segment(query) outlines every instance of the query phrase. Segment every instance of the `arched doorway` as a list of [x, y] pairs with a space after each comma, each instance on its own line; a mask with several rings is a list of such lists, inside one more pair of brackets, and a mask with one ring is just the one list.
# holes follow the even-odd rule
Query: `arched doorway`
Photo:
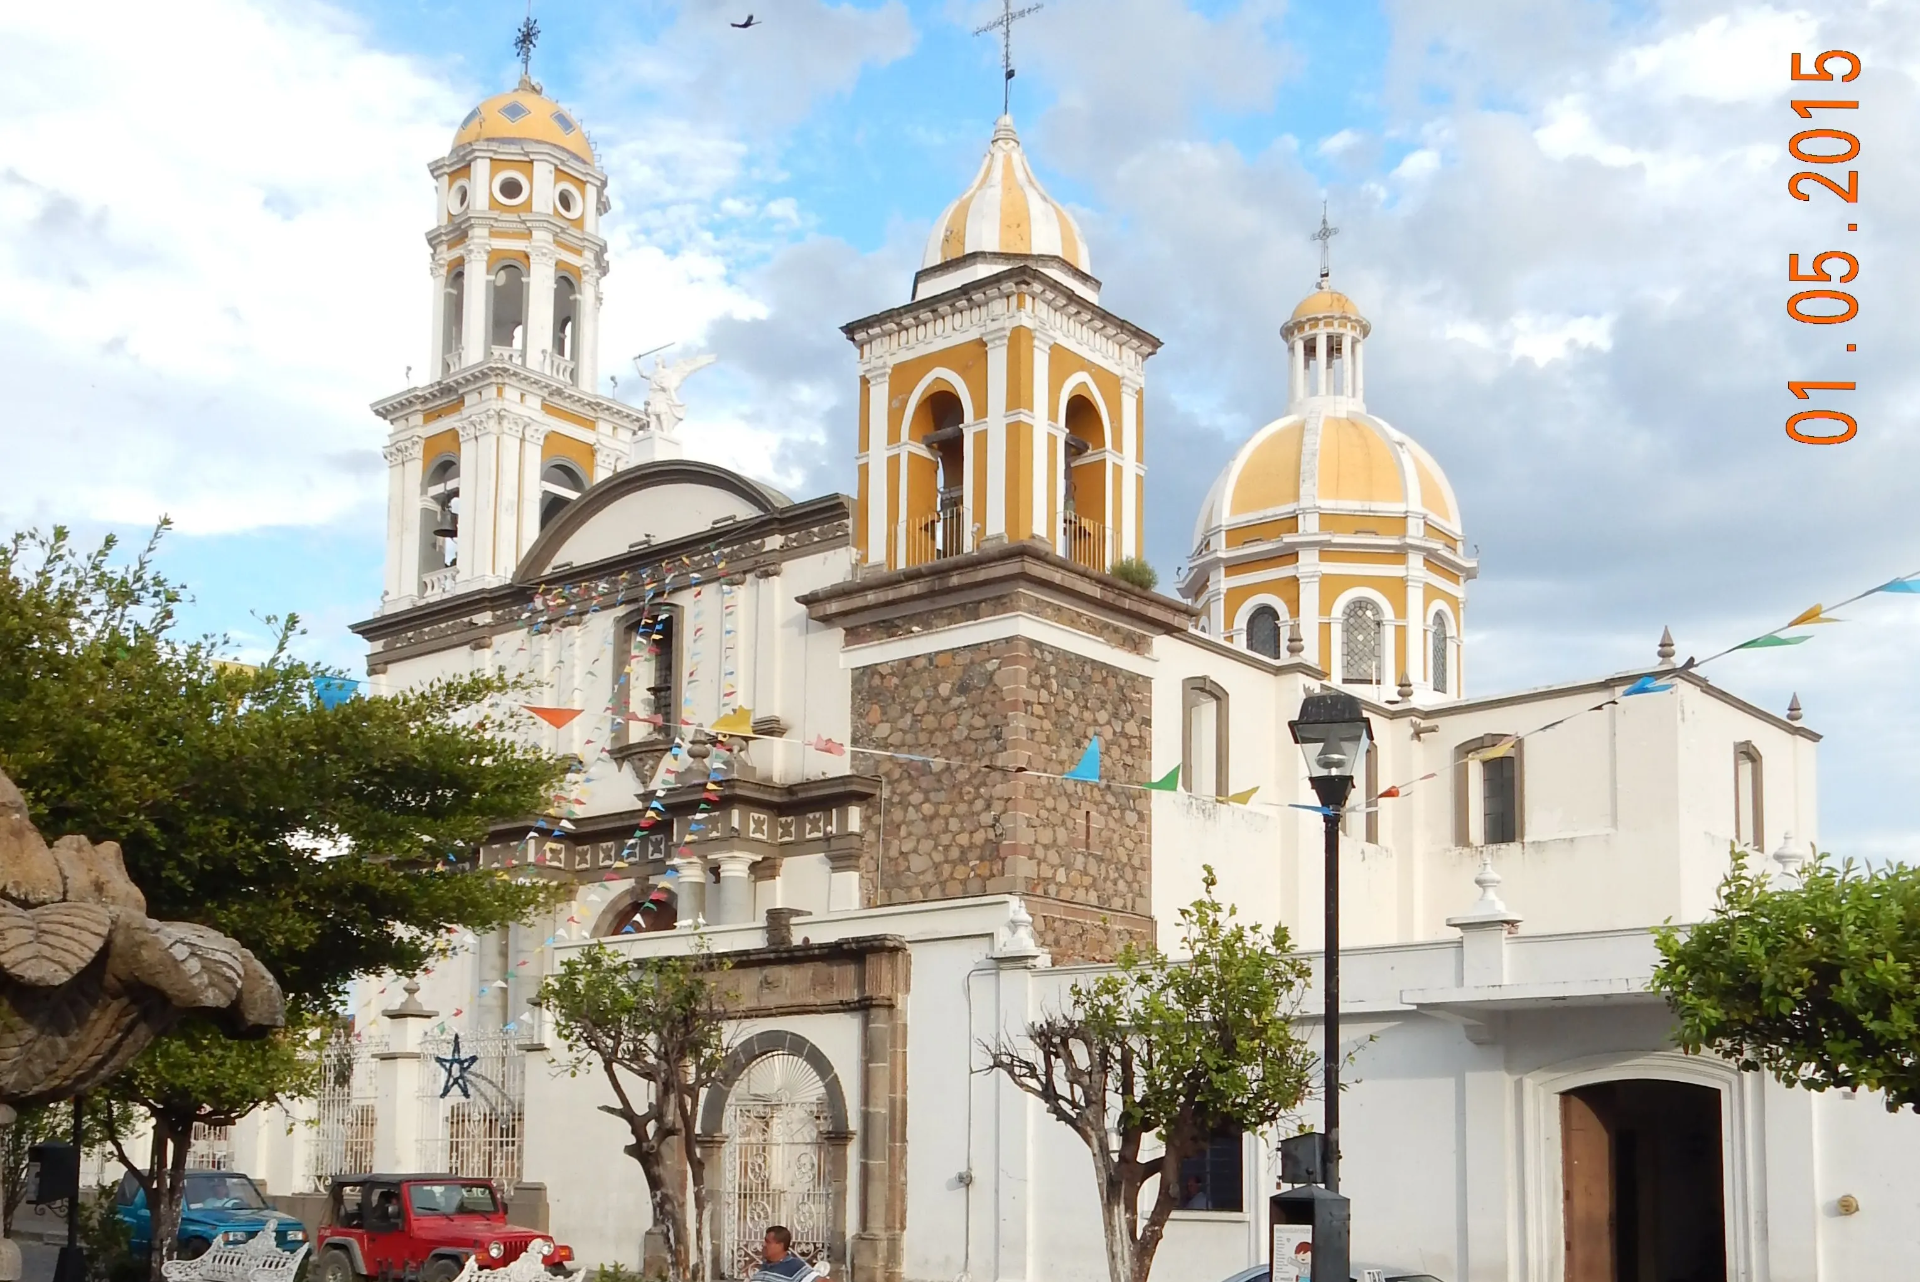
[[1710, 1086], [1660, 1079], [1623, 1079], [1584, 1086], [1560, 1093], [1565, 1282], [1727, 1282], [1720, 1092]]
[[785, 1225], [793, 1235], [793, 1251], [811, 1262], [828, 1260], [834, 1236], [835, 1195], [829, 1134], [836, 1128], [828, 1084], [806, 1056], [784, 1049], [752, 1058], [727, 1094], [722, 1132], [726, 1138], [720, 1156], [719, 1183], [719, 1271], [722, 1278], [745, 1278], [753, 1273], [768, 1225]]

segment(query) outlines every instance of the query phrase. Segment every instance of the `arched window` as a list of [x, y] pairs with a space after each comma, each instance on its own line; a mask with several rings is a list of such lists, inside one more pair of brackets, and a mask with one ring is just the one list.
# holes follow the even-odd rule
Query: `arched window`
[[1263, 605], [1258, 607], [1249, 615], [1245, 635], [1246, 648], [1253, 652], [1274, 659], [1280, 658], [1280, 621], [1278, 613], [1272, 606]]
[[1431, 631], [1431, 686], [1435, 693], [1446, 693], [1448, 689], [1448, 647], [1449, 633], [1447, 617], [1444, 613], [1437, 613], [1433, 616]]
[[456, 564], [458, 559], [459, 463], [455, 456], [443, 456], [432, 463], [425, 471], [421, 495], [420, 548], [420, 574], [429, 575]]
[[670, 930], [677, 925], [677, 905], [674, 894], [664, 885], [654, 887], [647, 899], [632, 904], [615, 917], [608, 932], [612, 936]]
[[1188, 791], [1203, 797], [1225, 798], [1230, 793], [1228, 696], [1225, 689], [1207, 678], [1189, 678], [1182, 684], [1185, 719], [1183, 729], [1182, 782]]
[[[572, 362], [575, 358], [578, 292], [575, 282], [565, 275], [556, 275], [553, 300], [553, 326], [549, 350], [552, 356], [563, 362]], [[571, 368], [569, 364], [565, 367], [557, 366], [550, 371], [560, 377], [570, 376]]]
[[1342, 614], [1342, 649], [1341, 680], [1348, 683], [1379, 684], [1381, 680], [1382, 640], [1382, 613], [1377, 603], [1365, 598], [1356, 598], [1347, 605]]
[[503, 264], [493, 272], [491, 288], [489, 338], [492, 355], [503, 355], [515, 360], [523, 360], [526, 305], [526, 283], [524, 271], [516, 262]]
[[551, 521], [562, 509], [581, 495], [587, 486], [579, 471], [570, 463], [560, 459], [547, 463], [541, 475], [540, 527], [543, 531]]
[[1063, 425], [1065, 429], [1062, 506], [1066, 556], [1079, 565], [1103, 573], [1111, 562], [1105, 525], [1107, 501], [1107, 461], [1098, 455], [1107, 447], [1105, 427], [1097, 406], [1089, 396], [1075, 394], [1067, 403]]
[[[965, 406], [957, 395], [943, 387], [930, 391], [915, 409], [909, 435], [932, 452], [935, 461], [931, 479], [934, 490], [933, 514], [925, 518], [925, 530], [916, 536], [923, 545], [913, 551], [915, 561], [955, 555], [969, 550], [969, 524], [965, 508], [964, 435]], [[918, 490], [912, 501], [924, 504], [927, 480], [916, 477], [910, 480], [910, 489]], [[917, 460], [909, 467], [924, 467]]]
[[626, 701], [625, 742], [633, 744], [672, 739], [679, 717], [679, 687], [677, 677], [677, 611], [672, 606], [647, 611], [631, 622], [626, 633], [627, 655], [627, 679], [615, 692]]
[[463, 336], [465, 277], [464, 268], [455, 268], [448, 277], [443, 294], [443, 349], [444, 373], [450, 373], [459, 368], [463, 360]]

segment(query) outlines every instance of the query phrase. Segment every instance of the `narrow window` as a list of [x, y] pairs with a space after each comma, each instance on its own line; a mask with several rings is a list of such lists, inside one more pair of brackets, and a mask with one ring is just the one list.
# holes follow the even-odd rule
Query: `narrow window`
[[1182, 783], [1189, 792], [1208, 797], [1225, 797], [1229, 794], [1228, 727], [1228, 703], [1226, 690], [1207, 678], [1190, 678], [1183, 685], [1185, 720], [1183, 728]]
[[626, 737], [627, 743], [644, 743], [659, 739], [671, 739], [678, 727], [678, 703], [676, 649], [677, 618], [674, 610], [669, 608], [639, 617], [630, 624], [627, 634], [628, 657], [627, 678], [624, 687], [628, 715]]
[[1246, 647], [1252, 652], [1274, 659], [1280, 658], [1280, 621], [1278, 613], [1272, 606], [1261, 605], [1249, 615], [1246, 632]]
[[1236, 1130], [1224, 1130], [1210, 1138], [1203, 1152], [1185, 1160], [1181, 1168], [1181, 1184], [1178, 1205], [1182, 1210], [1239, 1212], [1243, 1209], [1244, 1145], [1242, 1133]]
[[1342, 612], [1342, 681], [1348, 683], [1379, 684], [1381, 680], [1382, 614], [1378, 604], [1361, 597], [1350, 602]]
[[443, 347], [444, 373], [450, 373], [459, 368], [463, 360], [463, 340], [465, 273], [463, 268], [456, 268], [449, 275], [443, 295]]
[[571, 463], [555, 460], [546, 466], [541, 474], [540, 527], [543, 531], [555, 516], [584, 492], [586, 485], [578, 470]]
[[1482, 824], [1484, 844], [1508, 843], [1517, 840], [1517, 821], [1518, 807], [1516, 761], [1511, 754], [1481, 761], [1483, 808]]
[[1446, 693], [1448, 689], [1448, 645], [1449, 635], [1447, 617], [1444, 613], [1436, 613], [1432, 618], [1431, 639], [1431, 687], [1435, 693]]
[[570, 379], [573, 371], [578, 294], [576, 284], [564, 274], [556, 276], [553, 301], [553, 325], [549, 350], [556, 364], [548, 371], [557, 377]]
[[458, 525], [460, 482], [458, 458], [445, 456], [434, 461], [424, 474], [421, 498], [420, 529], [420, 574], [430, 575], [458, 564]]
[[1749, 741], [1735, 745], [1735, 839], [1738, 844], [1757, 850], [1764, 849], [1762, 795], [1762, 760], [1758, 749]]

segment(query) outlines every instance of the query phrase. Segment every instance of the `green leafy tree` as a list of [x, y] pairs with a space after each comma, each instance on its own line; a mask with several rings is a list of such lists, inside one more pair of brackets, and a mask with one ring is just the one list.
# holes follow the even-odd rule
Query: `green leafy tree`
[[[110, 1141], [121, 1162], [139, 1179], [152, 1214], [152, 1243], [174, 1243], [179, 1228], [185, 1175], [195, 1126], [210, 1128], [230, 1126], [263, 1105], [286, 1103], [315, 1093], [320, 1077], [315, 1020], [299, 1018], [262, 1040], [234, 1040], [205, 1020], [189, 1019], [155, 1042], [88, 1107], [106, 1109], [108, 1118], [117, 1120], [118, 1105], [131, 1104], [143, 1110], [150, 1124], [150, 1154], [144, 1163], [128, 1155], [117, 1126], [109, 1125]], [[170, 1251], [155, 1250], [152, 1262], [153, 1278]]]
[[[1293, 1113], [1310, 1094], [1317, 1058], [1292, 1026], [1310, 970], [1292, 953], [1284, 926], [1264, 932], [1234, 920], [1235, 910], [1217, 902], [1213, 869], [1203, 873], [1204, 895], [1179, 913], [1187, 961], [1128, 946], [1113, 970], [1072, 985], [1066, 1009], [1031, 1023], [1022, 1035], [986, 1048], [991, 1066], [1044, 1105], [1050, 1115], [1073, 1130], [1089, 1148], [1102, 1211], [1110, 1282], [1146, 1282], [1169, 1215], [1177, 1204], [1182, 1164], [1203, 1152], [1211, 1136], [1224, 1131], [1257, 1132]], [[1157, 1181], [1143, 1217], [1141, 1203], [1148, 1185]]]
[[[279, 978], [295, 1017], [334, 1009], [354, 976], [421, 970], [453, 928], [485, 932], [525, 918], [551, 896], [548, 888], [464, 870], [471, 852], [493, 826], [542, 812], [565, 770], [562, 762], [503, 736], [496, 710], [510, 683], [492, 677], [453, 678], [389, 697], [350, 699], [328, 708], [315, 685], [341, 675], [292, 656], [298, 618], [266, 618], [273, 639], [264, 662], [240, 664], [225, 638], [184, 636], [177, 615], [184, 593], [153, 566], [166, 523], [131, 561], [118, 557], [114, 539], [83, 553], [63, 529], [17, 534], [0, 544], [0, 766], [25, 793], [33, 821], [43, 832], [117, 841], [154, 917], [202, 923], [240, 940]], [[226, 1048], [206, 1029], [189, 1028], [153, 1043], [120, 1096], [148, 1108], [159, 1144], [145, 1173], [164, 1196], [151, 1200], [157, 1221], [174, 1222], [179, 1207], [170, 1204], [192, 1135], [186, 1116], [228, 1116], [294, 1092], [301, 1079], [282, 1041]], [[156, 1232], [156, 1269], [173, 1240]]]
[[1664, 995], [1677, 1020], [1675, 1041], [1690, 1054], [1708, 1050], [1747, 1070], [1766, 1071], [1784, 1084], [1822, 1092], [1834, 1087], [1882, 1092], [1889, 1111], [1920, 1104], [1920, 869], [1897, 865], [1867, 870], [1816, 855], [1795, 882], [1773, 885], [1736, 849], [1712, 916], [1695, 926], [1662, 928], [1655, 938], [1662, 957], [1651, 986]]
[[572, 1076], [599, 1068], [617, 1102], [601, 1109], [625, 1121], [632, 1139], [625, 1151], [639, 1163], [648, 1186], [654, 1227], [663, 1239], [668, 1276], [676, 1282], [707, 1277], [707, 1197], [705, 1162], [693, 1138], [701, 1093], [718, 1080], [728, 1048], [725, 1027], [727, 1004], [716, 980], [727, 964], [710, 954], [627, 959], [601, 944], [571, 956], [543, 985], [538, 999], [570, 1053], [565, 1063]]

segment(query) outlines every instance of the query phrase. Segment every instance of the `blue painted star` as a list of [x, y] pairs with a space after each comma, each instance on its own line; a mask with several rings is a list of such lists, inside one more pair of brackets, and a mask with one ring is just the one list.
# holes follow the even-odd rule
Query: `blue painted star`
[[450, 1055], [435, 1057], [435, 1061], [444, 1071], [446, 1078], [439, 1096], [444, 1099], [457, 1087], [464, 1099], [471, 1099], [469, 1074], [478, 1061], [478, 1055], [462, 1056], [459, 1033], [455, 1033]]

